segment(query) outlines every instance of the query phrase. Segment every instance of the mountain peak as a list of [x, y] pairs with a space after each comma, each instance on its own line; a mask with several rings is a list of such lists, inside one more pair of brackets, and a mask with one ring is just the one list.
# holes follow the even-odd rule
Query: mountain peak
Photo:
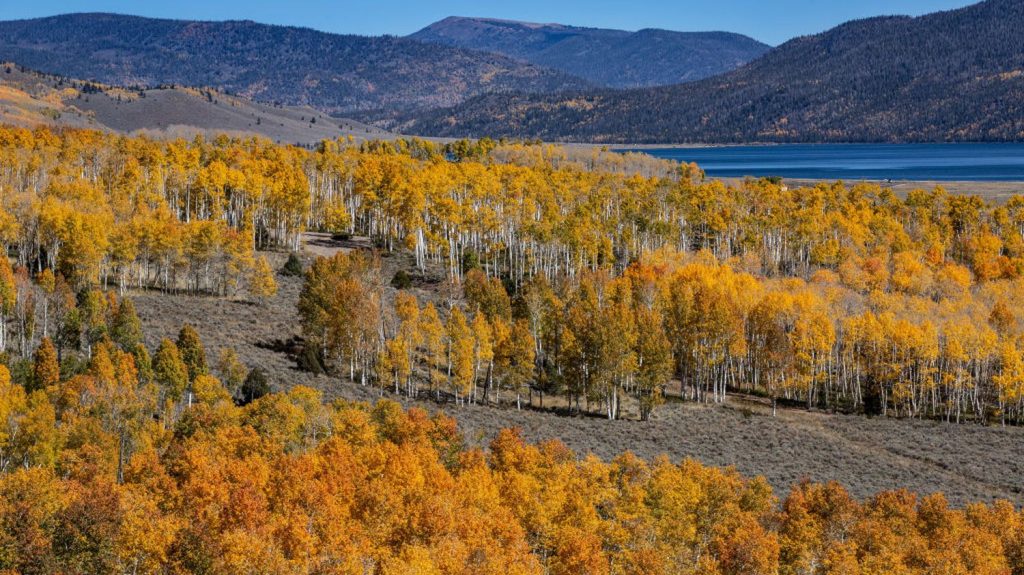
[[532, 30], [545, 28], [566, 29], [573, 27], [555, 23], [541, 23], [508, 19], [481, 17], [450, 16], [428, 27], [436, 27], [458, 25], [468, 23], [472, 23], [509, 26], [516, 26]]
[[[471, 132], [499, 136], [581, 141], [650, 143], [954, 141], [977, 140], [1024, 141], [1024, 14], [1022, 0], [989, 0], [963, 8], [916, 17], [886, 16], [849, 22], [819, 34], [794, 39], [730, 73], [683, 85], [631, 90], [532, 96], [495, 95], [476, 98], [452, 110], [438, 111], [408, 120], [403, 127], [425, 135], [456, 136]], [[587, 102], [585, 114], [578, 103], [585, 97]]]
[[595, 84], [617, 88], [662, 85], [693, 81], [730, 70], [763, 54], [769, 47], [746, 36], [718, 32], [704, 33], [689, 33], [655, 29], [647, 29], [636, 32], [620, 30], [578, 27], [555, 23], [537, 23], [498, 19], [452, 16], [435, 23], [411, 35], [412, 39], [428, 43], [496, 53], [584, 78]]

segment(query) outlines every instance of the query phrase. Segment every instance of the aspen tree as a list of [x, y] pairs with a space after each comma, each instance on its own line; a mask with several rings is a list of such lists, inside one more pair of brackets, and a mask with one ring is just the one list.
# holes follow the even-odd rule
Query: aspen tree
[[15, 278], [9, 261], [5, 252], [0, 259], [0, 352], [6, 351], [7, 347], [7, 339], [8, 319], [15, 309], [17, 297]]
[[208, 373], [208, 368], [205, 350], [198, 333], [192, 325], [186, 324], [182, 326], [179, 332], [175, 347], [178, 351], [182, 360], [187, 368], [190, 382], [200, 375], [204, 375]]
[[56, 350], [52, 342], [49, 338], [43, 338], [34, 355], [34, 364], [31, 390], [46, 390], [58, 384], [60, 380], [60, 367], [58, 363], [57, 354]]
[[422, 338], [421, 362], [427, 375], [429, 389], [437, 398], [446, 380], [445, 370], [446, 358], [445, 327], [432, 303], [427, 303], [419, 317], [419, 328]]
[[274, 273], [265, 257], [261, 256], [255, 260], [255, 264], [249, 278], [249, 294], [262, 303], [277, 293], [278, 287], [274, 277]]
[[464, 314], [458, 307], [450, 312], [446, 328], [447, 354], [447, 376], [450, 388], [455, 398], [457, 403], [461, 402], [471, 393], [474, 382], [474, 355], [475, 342], [472, 332]]

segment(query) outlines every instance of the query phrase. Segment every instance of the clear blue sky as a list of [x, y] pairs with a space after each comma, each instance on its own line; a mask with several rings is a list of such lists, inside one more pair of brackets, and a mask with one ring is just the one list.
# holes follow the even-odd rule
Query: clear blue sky
[[382, 34], [405, 35], [448, 15], [477, 16], [635, 30], [652, 27], [684, 31], [723, 30], [744, 33], [774, 46], [796, 36], [819, 32], [851, 19], [895, 13], [915, 15], [969, 5], [973, 0], [510, 0], [498, 2], [482, 0], [288, 0], [275, 2], [259, 0], [53, 0], [11, 1], [6, 1], [0, 19], [28, 18], [71, 12], [102, 11], [171, 18], [216, 20], [247, 19], [268, 23], [305, 26], [331, 32], [376, 35]]

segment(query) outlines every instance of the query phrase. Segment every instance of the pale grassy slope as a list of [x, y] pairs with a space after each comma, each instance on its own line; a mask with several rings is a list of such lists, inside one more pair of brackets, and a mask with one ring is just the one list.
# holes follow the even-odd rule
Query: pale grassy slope
[[115, 94], [95, 94], [83, 99], [78, 105], [93, 115], [98, 122], [118, 132], [179, 136], [188, 136], [197, 133], [208, 135], [223, 133], [234, 135], [261, 135], [279, 143], [294, 143], [309, 144], [350, 135], [358, 139], [389, 137], [388, 132], [353, 121], [334, 118], [309, 108], [273, 107], [219, 93], [177, 88], [148, 90], [129, 99], [123, 96], [119, 100]]
[[75, 127], [88, 127], [96, 124], [89, 115], [71, 105], [66, 105], [56, 90], [46, 94], [33, 94], [19, 86], [4, 82], [3, 73], [0, 71], [0, 123], [26, 127], [57, 124]]
[[43, 125], [59, 127], [94, 128], [129, 134], [145, 134], [157, 137], [192, 137], [198, 134], [210, 137], [219, 134], [238, 136], [258, 135], [280, 143], [311, 145], [323, 140], [351, 136], [358, 140], [388, 138], [394, 135], [378, 128], [347, 119], [333, 118], [310, 108], [265, 105], [215, 91], [177, 87], [138, 90], [94, 85], [20, 69], [16, 64], [0, 64], [0, 123], [29, 127]]

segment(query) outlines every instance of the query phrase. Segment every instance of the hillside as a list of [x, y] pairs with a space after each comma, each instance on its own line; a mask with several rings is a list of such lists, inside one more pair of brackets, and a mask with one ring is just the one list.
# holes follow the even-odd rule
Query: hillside
[[77, 92], [73, 90], [65, 92], [45, 82], [41, 78], [20, 72], [17, 67], [11, 64], [0, 64], [0, 123], [29, 128], [41, 125], [75, 127], [95, 127], [95, 121], [86, 112], [64, 102], [77, 96]]
[[603, 142], [676, 142], [911, 141], [1024, 140], [1024, 4], [1016, 0], [990, 0], [961, 9], [918, 17], [885, 17], [851, 22], [819, 35], [794, 39], [734, 72], [687, 85], [617, 92], [605, 91], [544, 96], [502, 95], [480, 97], [455, 108], [409, 117], [401, 128], [414, 133], [434, 135], [481, 134]]
[[167, 20], [94, 13], [0, 22], [0, 57], [41, 71], [116, 85], [156, 86], [170, 84], [213, 87], [259, 101], [312, 106], [333, 114], [382, 109], [396, 110], [453, 105], [467, 97], [497, 91], [545, 92], [586, 86], [586, 82], [557, 71], [542, 68], [497, 55], [423, 43], [395, 37], [366, 37], [330, 34], [302, 28], [266, 25], [247, 21], [211, 22]]
[[584, 78], [597, 85], [618, 88], [641, 87], [675, 84], [697, 80], [732, 70], [762, 55], [771, 47], [745, 36], [722, 32], [685, 33], [654, 29], [646, 29], [635, 32], [567, 26], [559, 24], [539, 24], [480, 18], [449, 17], [427, 27], [408, 37], [425, 42], [497, 53]]
[[259, 135], [279, 143], [311, 145], [321, 141], [350, 135], [359, 140], [392, 136], [388, 132], [353, 120], [334, 118], [307, 107], [290, 107], [265, 105], [211, 90], [170, 87], [147, 89], [126, 89], [61, 78], [32, 71], [12, 63], [0, 64], [0, 122], [25, 127], [45, 126], [101, 129], [124, 134], [141, 133], [158, 137], [191, 137], [197, 134], [209, 136], [224, 133], [238, 136]]

